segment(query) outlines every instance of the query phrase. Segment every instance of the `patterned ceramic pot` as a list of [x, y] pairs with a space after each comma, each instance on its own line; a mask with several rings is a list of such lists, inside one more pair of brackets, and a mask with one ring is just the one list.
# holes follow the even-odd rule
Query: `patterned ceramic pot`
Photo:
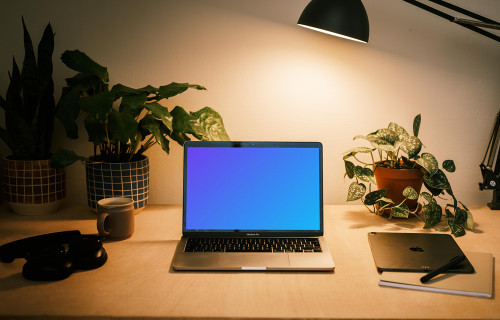
[[86, 173], [87, 195], [88, 204], [92, 209], [97, 210], [97, 201], [104, 198], [117, 197], [133, 198], [135, 210], [147, 207], [149, 191], [149, 159], [144, 155], [140, 160], [131, 162], [119, 163], [112, 163], [93, 161], [86, 162]]
[[50, 164], [50, 160], [35, 160], [31, 161], [25, 160], [13, 160], [6, 156], [3, 160], [3, 168], [2, 170], [5, 200], [13, 211], [21, 215], [40, 215], [50, 213], [56, 211], [61, 205], [66, 195], [66, 173], [65, 168], [52, 168]]

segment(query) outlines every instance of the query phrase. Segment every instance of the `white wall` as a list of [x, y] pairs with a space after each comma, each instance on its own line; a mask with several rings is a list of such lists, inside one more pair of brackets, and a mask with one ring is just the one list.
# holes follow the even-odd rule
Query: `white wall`
[[[324, 143], [324, 159], [325, 203], [344, 204], [348, 183], [343, 181], [344, 167], [341, 154], [353, 146], [352, 137], [357, 134], [366, 134], [393, 121], [410, 128], [415, 114], [422, 113], [421, 138], [428, 150], [441, 160], [455, 159], [458, 171], [449, 177], [458, 198], [468, 205], [484, 204], [491, 200], [491, 192], [477, 190], [481, 175], [478, 167], [494, 118], [500, 107], [500, 44], [398, 0], [363, 0], [370, 19], [370, 42], [366, 45], [335, 38], [298, 27], [296, 22], [308, 0], [78, 0], [10, 1], [0, 0], [0, 93], [4, 95], [8, 85], [7, 70], [11, 70], [11, 59], [14, 54], [19, 63], [23, 58], [21, 15], [25, 18], [34, 42], [38, 43], [46, 23], [50, 21], [56, 34], [54, 81], [58, 98], [65, 78], [74, 75], [58, 59], [65, 49], [80, 49], [109, 69], [111, 84], [121, 83], [129, 86], [162, 85], [173, 81], [197, 83], [207, 87], [208, 91], [189, 91], [169, 101], [168, 106], [180, 105], [192, 111], [209, 105], [222, 114], [226, 128], [232, 140], [316, 140]], [[150, 199], [152, 203], [182, 203], [182, 151], [180, 146], [172, 144], [171, 153], [167, 157], [158, 146], [150, 151], [152, 174]], [[86, 203], [83, 165], [75, 164], [68, 169], [68, 201]], [[454, 1], [454, 3], [500, 21], [500, 0]], [[62, 128], [58, 124], [55, 145], [73, 149], [89, 156], [93, 149], [82, 126], [78, 142], [65, 139]], [[5, 156], [9, 150], [1, 143], [0, 155]]]

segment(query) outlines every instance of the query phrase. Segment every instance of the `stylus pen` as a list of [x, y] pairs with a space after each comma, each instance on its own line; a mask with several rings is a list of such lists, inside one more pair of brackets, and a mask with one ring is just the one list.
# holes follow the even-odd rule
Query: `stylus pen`
[[433, 271], [430, 272], [424, 276], [420, 279], [421, 283], [425, 283], [431, 279], [439, 274], [444, 272], [454, 266], [465, 260], [466, 256], [462, 254], [462, 255], [457, 256], [449, 261], [449, 262]]

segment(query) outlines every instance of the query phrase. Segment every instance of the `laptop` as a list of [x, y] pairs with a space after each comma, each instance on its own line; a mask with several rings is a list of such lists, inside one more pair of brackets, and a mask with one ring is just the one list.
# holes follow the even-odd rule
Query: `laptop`
[[[452, 236], [448, 234], [428, 233], [405, 233], [383, 232], [369, 232], [368, 238], [375, 264], [377, 268], [378, 272], [389, 271], [414, 272], [430, 272], [446, 264], [451, 260], [456, 257], [464, 254]], [[446, 271], [452, 273], [473, 273], [475, 270], [467, 258], [464, 261]]]
[[323, 236], [322, 144], [318, 142], [249, 142], [189, 141], [184, 144], [183, 205], [183, 235], [177, 247], [172, 264], [174, 270], [242, 270], [246, 271], [289, 270], [333, 271], [334, 263]]

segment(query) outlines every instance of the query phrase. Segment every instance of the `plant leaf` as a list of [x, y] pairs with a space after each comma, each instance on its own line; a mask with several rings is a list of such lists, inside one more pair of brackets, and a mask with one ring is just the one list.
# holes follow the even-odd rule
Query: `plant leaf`
[[117, 140], [125, 144], [129, 144], [129, 141], [135, 141], [136, 136], [138, 131], [138, 124], [134, 117], [127, 113], [122, 113], [116, 110], [117, 109], [112, 109], [109, 115], [108, 122], [108, 130], [110, 138], [113, 141]]
[[413, 134], [416, 138], [418, 136], [421, 122], [421, 115], [419, 114], [414, 118], [413, 125]]
[[114, 95], [110, 92], [104, 92], [95, 95], [86, 97], [80, 98], [79, 103], [81, 109], [91, 115], [95, 117], [99, 116], [99, 119], [106, 119], [108, 113], [112, 110], [113, 102]]
[[356, 166], [354, 169], [354, 174], [355, 172], [356, 177], [363, 181], [371, 183], [376, 184], [373, 171], [369, 168], [364, 168], [360, 166]]
[[388, 128], [396, 133], [398, 137], [398, 140], [402, 140], [407, 137], [409, 136], [409, 134], [404, 127], [401, 126], [393, 122], [391, 122], [388, 126]]
[[217, 141], [229, 141], [230, 139], [228, 135], [225, 130], [222, 118], [219, 113], [209, 107], [205, 107], [198, 111], [194, 112], [190, 114], [192, 118], [191, 122], [195, 132], [194, 136], [201, 136], [200, 140]]
[[386, 195], [387, 191], [387, 189], [383, 189], [381, 190], [373, 191], [367, 194], [365, 198], [364, 203], [366, 205], [373, 205], [376, 203]]
[[173, 126], [172, 122], [173, 120], [173, 116], [169, 113], [168, 109], [157, 102], [150, 102], [152, 103], [148, 103], [144, 104], [144, 107], [151, 112], [151, 114], [161, 121], [170, 131], [173, 131]]
[[403, 203], [398, 206], [391, 208], [391, 215], [392, 217], [403, 218], [408, 218], [409, 216], [409, 209], [407, 205]]
[[436, 201], [432, 195], [430, 193], [426, 192], [421, 192], [420, 195], [421, 196], [426, 200], [429, 202], [436, 202]]
[[452, 173], [455, 172], [456, 168], [453, 160], [445, 160], [442, 165], [444, 169], [448, 172]]
[[375, 149], [370, 148], [366, 147], [357, 147], [352, 149], [351, 149], [346, 152], [343, 158], [344, 160], [350, 157], [354, 156], [358, 153], [370, 153], [374, 151]]
[[77, 161], [85, 161], [86, 159], [85, 157], [81, 156], [79, 156], [73, 151], [63, 149], [59, 149], [52, 155], [51, 160], [51, 166], [55, 168], [61, 168], [66, 167]]
[[457, 237], [459, 237], [465, 235], [465, 231], [464, 227], [461, 224], [455, 223], [455, 221], [451, 219], [449, 221], [448, 219], [448, 224], [451, 230], [451, 233]]
[[193, 88], [199, 90], [206, 90], [206, 88], [197, 84], [181, 83], [171, 82], [173, 83], [167, 84], [169, 85], [160, 86], [158, 92], [162, 100], [163, 99], [167, 99], [181, 93], [185, 91], [189, 88]]
[[405, 153], [407, 153], [409, 159], [415, 158], [419, 153], [421, 151], [422, 145], [422, 144], [419, 138], [415, 136], [408, 136], [401, 140], [401, 141], [397, 146], [401, 148]]
[[355, 165], [352, 162], [344, 160], [345, 165], [346, 175], [351, 179], [353, 178], [355, 174], [354, 169], [355, 169]]
[[56, 117], [60, 120], [65, 130], [67, 136], [72, 139], [78, 139], [78, 128], [76, 123], [80, 110], [78, 103], [79, 97], [79, 88], [77, 87], [71, 88], [65, 87], [57, 105], [56, 112]]
[[366, 187], [363, 183], [352, 182], [349, 187], [348, 192], [347, 201], [354, 201], [362, 198], [364, 195], [366, 191]]
[[442, 213], [442, 209], [440, 205], [439, 205], [435, 202], [431, 202], [428, 204], [423, 206], [422, 211], [423, 214], [425, 219], [425, 227], [432, 227], [434, 226], [441, 221]]
[[437, 160], [436, 159], [432, 154], [428, 153], [423, 153], [421, 157], [415, 161], [426, 170], [429, 176], [433, 176], [439, 169], [439, 165]]
[[419, 199], [418, 198], [418, 194], [410, 185], [403, 190], [403, 196], [411, 200]]
[[432, 188], [440, 190], [447, 190], [451, 189], [451, 187], [446, 176], [442, 170], [438, 169], [438, 171], [433, 175], [431, 177], [429, 173], [428, 173], [424, 175], [424, 182], [429, 186]]
[[[147, 98], [147, 93], [140, 93], [142, 94], [130, 95], [126, 95], [122, 97], [119, 108], [119, 111], [128, 113], [134, 117], [138, 117], [144, 109]], [[115, 100], [117, 96], [115, 93]]]
[[87, 56], [86, 54], [78, 50], [66, 50], [61, 57], [62, 62], [68, 67], [73, 70], [83, 73], [97, 76], [104, 82], [109, 82], [109, 75], [107, 71], [107, 68], [100, 65]]

